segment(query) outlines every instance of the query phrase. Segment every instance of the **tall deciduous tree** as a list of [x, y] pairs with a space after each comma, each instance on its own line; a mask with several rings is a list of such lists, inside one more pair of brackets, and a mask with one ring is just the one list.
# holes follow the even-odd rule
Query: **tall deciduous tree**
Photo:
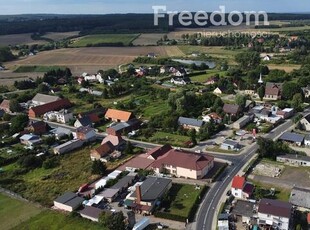
[[241, 68], [248, 70], [250, 69], [254, 69], [258, 66], [259, 66], [261, 59], [260, 61], [260, 56], [258, 52], [248, 51], [244, 52], [243, 52], [236, 55], [235, 58], [236, 62], [241, 66]]

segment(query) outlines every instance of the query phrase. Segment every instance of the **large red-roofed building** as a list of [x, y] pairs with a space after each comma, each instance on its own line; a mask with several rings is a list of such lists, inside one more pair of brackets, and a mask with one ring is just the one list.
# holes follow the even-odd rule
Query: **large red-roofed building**
[[71, 102], [67, 99], [62, 99], [60, 100], [59, 100], [42, 105], [30, 108], [28, 114], [29, 117], [32, 118], [43, 116], [46, 113], [52, 111], [56, 111], [67, 108], [71, 107]]

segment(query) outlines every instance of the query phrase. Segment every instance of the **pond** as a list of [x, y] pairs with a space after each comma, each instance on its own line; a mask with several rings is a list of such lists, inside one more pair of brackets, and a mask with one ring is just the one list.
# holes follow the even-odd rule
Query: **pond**
[[215, 68], [216, 64], [215, 62], [211, 61], [200, 61], [196, 60], [180, 59], [172, 59], [172, 61], [178, 62], [180, 63], [189, 65], [194, 63], [195, 64], [198, 66], [199, 66], [203, 63], [204, 63], [209, 66], [210, 70], [211, 69]]

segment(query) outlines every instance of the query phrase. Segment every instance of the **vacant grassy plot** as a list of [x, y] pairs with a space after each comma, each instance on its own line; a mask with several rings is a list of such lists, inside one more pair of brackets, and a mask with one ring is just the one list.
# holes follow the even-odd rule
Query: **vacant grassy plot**
[[153, 142], [161, 144], [169, 143], [174, 146], [187, 147], [187, 143], [191, 141], [190, 137], [186, 136], [182, 136], [180, 135], [163, 132], [157, 132], [148, 140], [151, 142]]
[[16, 73], [21, 73], [38, 72], [44, 72], [42, 73], [47, 72], [52, 70], [63, 69], [66, 67], [56, 66], [20, 66], [15, 70], [13, 71]]
[[173, 184], [171, 189], [169, 191], [168, 195], [172, 201], [168, 210], [169, 213], [173, 214], [187, 218], [190, 210], [193, 205], [194, 202], [199, 195], [201, 191], [202, 190], [195, 190], [195, 186], [194, 185], [180, 184]]
[[155, 45], [157, 45], [157, 41], [161, 39], [166, 34], [159, 33], [155, 33], [153, 34], [142, 34], [135, 39], [132, 43], [134, 44], [132, 45], [138, 46]]
[[118, 44], [122, 45], [127, 46], [134, 40], [136, 39], [138, 35], [136, 34], [99, 34], [97, 35], [89, 35], [75, 39], [73, 40], [72, 47], [81, 47], [94, 46], [102, 44]]
[[191, 80], [194, 82], [198, 82], [203, 83], [207, 81], [210, 77], [215, 75], [218, 74], [219, 74], [220, 77], [225, 76], [226, 72], [227, 71], [213, 70], [208, 70], [206, 74], [199, 75], [197, 76], [191, 77]]
[[78, 189], [80, 185], [92, 181], [98, 177], [91, 174], [91, 167], [92, 163], [89, 158], [89, 153], [92, 146], [89, 146], [75, 152], [67, 154], [68, 155], [59, 156], [60, 160], [60, 164], [58, 167], [51, 169], [38, 168], [30, 171], [24, 174], [15, 174], [13, 171], [20, 169], [18, 165], [15, 164], [11, 167], [5, 168], [5, 172], [1, 174], [0, 183], [4, 187], [17, 192], [26, 198], [40, 203], [47, 206], [50, 206], [55, 198], [66, 191], [74, 191]]
[[9, 229], [16, 226], [22, 222], [23, 222], [34, 216], [35, 216], [41, 212], [41, 209], [31, 204], [18, 200], [14, 199], [2, 194], [0, 194], [0, 217], [1, 229]]
[[106, 229], [102, 226], [91, 221], [86, 220], [79, 217], [72, 217], [64, 215], [64, 214], [51, 211], [45, 211], [41, 213], [40, 214], [33, 217], [27, 221], [20, 224], [16, 227], [13, 229], [18, 230], [36, 230], [40, 229], [59, 230], [59, 229], [66, 230], [82, 230], [86, 229], [93, 230], [104, 230]]
[[295, 69], [300, 69], [301, 65], [285, 64], [286, 65], [271, 64], [266, 65], [268, 66], [268, 68], [272, 70], [273, 69], [278, 69], [283, 70], [288, 73], [292, 72]]

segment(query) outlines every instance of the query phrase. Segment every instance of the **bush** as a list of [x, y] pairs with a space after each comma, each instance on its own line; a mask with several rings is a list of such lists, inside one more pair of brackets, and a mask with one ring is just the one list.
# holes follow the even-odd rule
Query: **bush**
[[45, 169], [49, 169], [54, 168], [60, 165], [58, 164], [60, 163], [58, 159], [59, 158], [53, 157], [51, 158], [49, 158], [44, 161], [42, 167]]

